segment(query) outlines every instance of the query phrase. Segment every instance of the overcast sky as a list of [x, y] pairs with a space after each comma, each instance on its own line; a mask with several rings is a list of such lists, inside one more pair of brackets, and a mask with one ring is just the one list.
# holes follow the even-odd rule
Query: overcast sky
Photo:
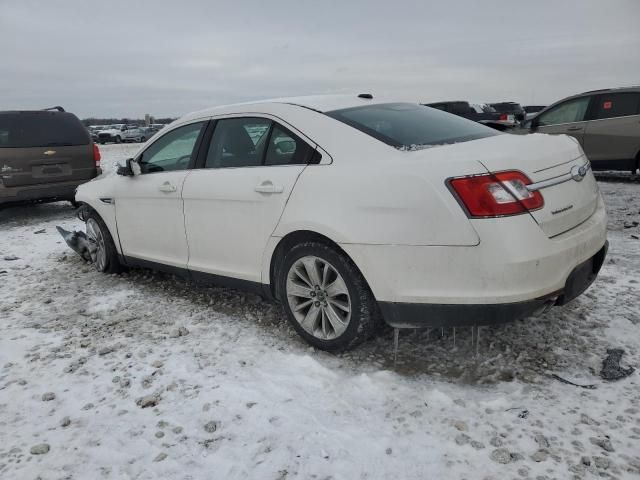
[[323, 93], [369, 92], [422, 101], [465, 99], [476, 101], [514, 100], [526, 104], [545, 104], [584, 90], [640, 83], [640, 0], [543, 0], [531, 1], [465, 0], [416, 1], [394, 0], [298, 0], [286, 1], [126, 0], [0, 0], [0, 110], [37, 108], [59, 104], [80, 116], [174, 116], [210, 106], [262, 98]]

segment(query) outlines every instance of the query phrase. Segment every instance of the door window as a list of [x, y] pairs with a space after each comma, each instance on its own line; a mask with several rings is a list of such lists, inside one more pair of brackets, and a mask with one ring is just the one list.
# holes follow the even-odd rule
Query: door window
[[640, 93], [613, 93], [615, 94], [601, 95], [598, 99], [594, 114], [594, 119], [602, 119], [634, 115], [640, 114]]
[[270, 120], [262, 118], [257, 118], [241, 117], [243, 118], [225, 119], [217, 121], [206, 159], [205, 168], [222, 168], [256, 166], [262, 165], [266, 142], [271, 124]]
[[143, 153], [139, 160], [142, 174], [149, 173], [182, 170], [189, 168], [191, 163], [200, 134], [205, 124], [204, 122], [199, 122], [174, 129], [157, 140], [147, 149]]
[[310, 163], [315, 150], [297, 136], [280, 125], [274, 124], [273, 130], [269, 139], [265, 160], [265, 165], [282, 165], [305, 164]]
[[589, 104], [590, 97], [582, 97], [576, 99], [570, 100], [559, 105], [539, 116], [538, 125], [543, 126], [562, 124], [583, 121]]

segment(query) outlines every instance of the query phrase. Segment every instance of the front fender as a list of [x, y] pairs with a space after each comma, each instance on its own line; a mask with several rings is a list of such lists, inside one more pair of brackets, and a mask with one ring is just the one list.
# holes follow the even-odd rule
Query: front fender
[[[76, 202], [81, 203], [81, 209], [90, 208], [96, 211], [105, 223], [113, 239], [119, 254], [122, 253], [117, 229], [115, 197], [115, 182], [118, 179], [113, 175], [107, 175], [81, 185], [77, 189], [75, 197]], [[84, 215], [82, 210], [78, 214], [81, 220], [86, 220], [79, 215]]]

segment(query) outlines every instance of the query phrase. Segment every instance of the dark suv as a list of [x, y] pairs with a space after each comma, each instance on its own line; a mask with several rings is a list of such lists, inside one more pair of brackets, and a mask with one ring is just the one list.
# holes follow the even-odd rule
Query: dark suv
[[422, 105], [434, 108], [481, 123], [497, 130], [503, 131], [518, 126], [514, 115], [501, 114], [488, 104], [478, 104], [465, 101], [447, 101], [425, 104]]
[[76, 187], [100, 174], [100, 153], [97, 146], [93, 143], [88, 132], [75, 115], [64, 111], [60, 106], [53, 109], [33, 111], [8, 111], [0, 112], [0, 205], [16, 202], [29, 201], [49, 201], [68, 200], [73, 202]]

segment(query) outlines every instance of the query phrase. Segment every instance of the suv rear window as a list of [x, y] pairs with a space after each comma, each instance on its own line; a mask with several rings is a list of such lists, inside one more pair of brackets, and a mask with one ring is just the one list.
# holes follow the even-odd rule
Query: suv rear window
[[90, 143], [90, 137], [87, 131], [74, 114], [63, 112], [9, 112], [0, 114], [0, 147], [17, 148], [67, 146], [86, 145]]
[[389, 103], [357, 107], [326, 112], [327, 115], [353, 127], [387, 144], [402, 150], [411, 150], [440, 145], [463, 142], [498, 135], [497, 131], [472, 121], [459, 117], [425, 106], [409, 103]]

